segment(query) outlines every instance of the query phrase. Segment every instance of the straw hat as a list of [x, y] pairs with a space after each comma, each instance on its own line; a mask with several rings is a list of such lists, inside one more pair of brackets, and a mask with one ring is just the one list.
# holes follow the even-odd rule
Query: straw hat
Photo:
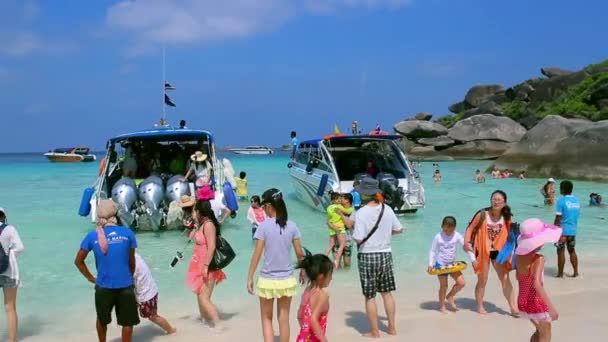
[[118, 209], [116, 205], [112, 200], [106, 199], [107, 200], [102, 200], [100, 201], [96, 211], [96, 215], [97, 219], [110, 219], [117, 216]]
[[195, 198], [193, 196], [183, 195], [182, 195], [178, 204], [177, 205], [182, 208], [186, 207], [190, 207], [194, 206], [195, 202]]
[[207, 159], [207, 155], [203, 153], [200, 151], [196, 151], [193, 155], [189, 156], [192, 161], [199, 162], [203, 162]]
[[528, 254], [547, 243], [556, 243], [559, 239], [562, 233], [562, 228], [544, 222], [537, 218], [530, 218], [521, 223], [520, 228], [520, 234], [517, 241], [518, 246], [515, 252], [518, 255], [524, 255]]

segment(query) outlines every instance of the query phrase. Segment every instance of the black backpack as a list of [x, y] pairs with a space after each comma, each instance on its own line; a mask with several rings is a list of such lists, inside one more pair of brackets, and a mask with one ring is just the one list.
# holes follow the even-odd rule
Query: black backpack
[[[0, 246], [0, 274], [5, 272], [8, 268], [10, 263], [8, 254], [4, 249], [4, 248], [1, 243]], [[1, 235], [3, 231], [8, 225], [7, 224], [3, 224], [1, 225], [0, 226], [0, 235]]]

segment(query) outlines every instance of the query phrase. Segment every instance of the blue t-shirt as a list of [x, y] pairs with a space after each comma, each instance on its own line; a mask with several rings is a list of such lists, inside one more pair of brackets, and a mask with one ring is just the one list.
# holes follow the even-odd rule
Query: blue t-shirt
[[359, 193], [354, 190], [350, 192], [353, 198], [353, 202], [352, 205], [356, 207], [360, 206], [361, 204], [361, 198], [359, 194]]
[[130, 250], [137, 247], [136, 239], [132, 230], [128, 228], [120, 226], [112, 226], [104, 228], [105, 234], [108, 241], [108, 249], [107, 254], [103, 255], [98, 243], [97, 234], [95, 230], [88, 233], [82, 241], [80, 248], [88, 252], [92, 250], [94, 254], [97, 270], [96, 285], [105, 288], [113, 289], [120, 288], [125, 288], [133, 285], [133, 277], [129, 265]]
[[556, 207], [556, 215], [561, 216], [561, 226], [563, 230], [562, 235], [569, 236], [575, 236], [577, 232], [578, 219], [580, 215], [580, 204], [577, 198], [571, 195], [561, 197], [557, 202]]
[[291, 141], [292, 150], [295, 154], [296, 153], [299, 151], [299, 142], [297, 138], [295, 136]]

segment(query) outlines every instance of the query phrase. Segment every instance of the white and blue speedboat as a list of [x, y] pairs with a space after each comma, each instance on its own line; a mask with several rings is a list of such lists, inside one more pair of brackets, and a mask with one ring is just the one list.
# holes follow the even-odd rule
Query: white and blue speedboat
[[355, 180], [360, 179], [366, 175], [370, 175], [376, 178], [379, 182], [386, 204], [391, 206], [397, 213], [404, 213], [415, 212], [425, 206], [425, 196], [423, 187], [417, 173], [412, 167], [404, 152], [394, 142], [400, 136], [384, 135], [360, 135], [350, 136], [339, 135], [300, 142], [296, 158], [288, 164], [290, 177], [297, 197], [314, 208], [324, 211], [330, 203], [329, 196], [329, 191], [347, 193], [352, 191]]
[[234, 172], [229, 161], [220, 162], [217, 157], [213, 136], [209, 131], [162, 126], [151, 129], [121, 135], [108, 139], [106, 147], [106, 154], [101, 162], [97, 177], [93, 185], [84, 191], [79, 210], [80, 216], [90, 216], [94, 222], [97, 205], [101, 199], [112, 199], [119, 207], [118, 215], [122, 225], [138, 230], [183, 229], [180, 215], [171, 215], [171, 209], [182, 210], [176, 206], [182, 195], [194, 195], [194, 185], [183, 180], [191, 155], [198, 151], [203, 153], [213, 170], [212, 179], [215, 190], [215, 199], [224, 202], [233, 213], [239, 208], [230, 179]]

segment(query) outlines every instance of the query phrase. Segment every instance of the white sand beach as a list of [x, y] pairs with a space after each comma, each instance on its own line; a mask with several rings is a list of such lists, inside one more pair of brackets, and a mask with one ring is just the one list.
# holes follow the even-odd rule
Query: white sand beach
[[[473, 292], [475, 278], [468, 270], [465, 274], [467, 285], [457, 298], [460, 311], [442, 314], [437, 311], [437, 280], [424, 274], [407, 277], [400, 277], [396, 294], [398, 335], [393, 337], [384, 334], [382, 339], [390, 341], [490, 341], [494, 342], [511, 341], [527, 341], [533, 330], [531, 323], [524, 319], [511, 317], [496, 278], [492, 272], [486, 292], [486, 308], [490, 314], [483, 316], [473, 311], [475, 307]], [[545, 285], [560, 314], [559, 320], [553, 323], [553, 341], [572, 341], [576, 340], [603, 341], [608, 329], [608, 315], [602, 315], [608, 302], [608, 271], [600, 260], [592, 261], [581, 258], [582, 277], [558, 279], [554, 278], [555, 270], [553, 256], [548, 254]], [[209, 341], [228, 342], [248, 340], [258, 341], [262, 339], [257, 299], [247, 294], [243, 285], [243, 291], [237, 294], [230, 303], [217, 303], [226, 318], [224, 330], [220, 331], [208, 328], [196, 319], [195, 301], [175, 303], [161, 295], [160, 310], [178, 329], [178, 333], [172, 336], [165, 336], [160, 329], [146, 321], [135, 328], [134, 341]], [[331, 341], [364, 341], [369, 339], [360, 336], [368, 326], [356, 277], [356, 271], [352, 269], [353, 281], [345, 284], [334, 282], [330, 286], [331, 305], [327, 339]], [[91, 310], [85, 315], [70, 321], [74, 324], [69, 333], [58, 335], [49, 332], [38, 336], [25, 337], [22, 341], [96, 341], [94, 325], [95, 315], [91, 297]], [[292, 308], [292, 341], [297, 334], [298, 328], [295, 314], [301, 298], [295, 297]], [[108, 341], [119, 342], [120, 328], [113, 323], [108, 330]], [[553, 252], [553, 248], [547, 247], [545, 253]], [[25, 326], [24, 331], [34, 328]], [[69, 309], [65, 316], [71, 317]], [[381, 329], [387, 327], [381, 324]]]

